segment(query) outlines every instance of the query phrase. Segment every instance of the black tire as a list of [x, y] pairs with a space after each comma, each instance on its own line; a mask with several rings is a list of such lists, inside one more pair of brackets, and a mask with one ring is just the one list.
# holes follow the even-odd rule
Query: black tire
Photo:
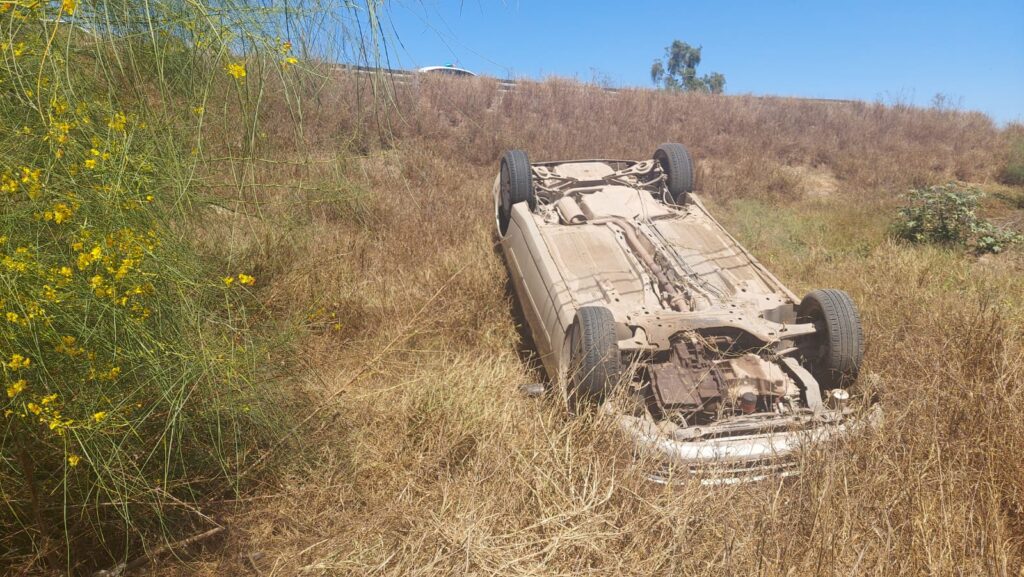
[[535, 206], [535, 201], [530, 164], [526, 153], [521, 150], [509, 150], [501, 158], [500, 189], [497, 213], [499, 228], [501, 235], [506, 234], [511, 214], [512, 206], [518, 203], [527, 202], [532, 210]]
[[694, 168], [692, 158], [688, 151], [683, 145], [676, 143], [666, 143], [658, 147], [653, 156], [660, 164], [663, 171], [666, 175], [667, 179], [666, 185], [673, 201], [678, 204], [685, 203], [687, 194], [693, 191], [694, 185]]
[[802, 300], [798, 308], [798, 322], [813, 322], [816, 326], [817, 332], [807, 340], [803, 348], [812, 374], [824, 390], [848, 386], [856, 380], [863, 356], [864, 342], [862, 329], [858, 311], [852, 299], [846, 292], [836, 289], [820, 289], [807, 294]]
[[567, 380], [567, 400], [570, 412], [576, 412], [585, 407], [599, 405], [610, 393], [621, 377], [621, 364], [614, 318], [611, 312], [606, 308], [598, 306], [588, 306], [578, 309], [571, 331], [571, 339], [570, 373]]

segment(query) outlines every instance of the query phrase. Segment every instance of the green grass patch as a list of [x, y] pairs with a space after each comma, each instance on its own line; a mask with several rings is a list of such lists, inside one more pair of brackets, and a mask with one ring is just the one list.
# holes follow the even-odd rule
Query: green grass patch
[[840, 199], [807, 200], [788, 203], [775, 203], [752, 199], [737, 199], [723, 205], [710, 207], [713, 213], [738, 240], [771, 270], [785, 277], [794, 276], [798, 279], [812, 278], [820, 267], [828, 268], [832, 263], [842, 260], [865, 258], [886, 239], [887, 221], [877, 218], [881, 207], [886, 201], [876, 200], [854, 203], [845, 197]]
[[1024, 185], [1024, 137], [1017, 137], [1011, 140], [1010, 148], [1006, 164], [1001, 170], [999, 174], [999, 180], [1005, 184], [1016, 185]]

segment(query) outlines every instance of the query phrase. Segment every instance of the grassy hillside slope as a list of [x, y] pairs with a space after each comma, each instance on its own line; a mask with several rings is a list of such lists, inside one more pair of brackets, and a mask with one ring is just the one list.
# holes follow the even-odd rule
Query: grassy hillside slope
[[[990, 192], [983, 211], [996, 222], [1020, 228], [1022, 191], [994, 183], [1008, 156], [1010, 136], [981, 114], [861, 104], [826, 105], [792, 100], [626, 91], [613, 95], [565, 81], [538, 82], [503, 96], [489, 79], [422, 79], [415, 85], [376, 84], [343, 76], [309, 84], [299, 96], [301, 131], [279, 94], [268, 92], [257, 158], [246, 165], [255, 186], [223, 195], [206, 228], [211, 252], [232, 250], [239, 266], [260, 278], [257, 294], [273, 319], [292, 326], [296, 339], [272, 359], [282, 368], [276, 390], [302, 406], [290, 468], [233, 503], [216, 505], [232, 530], [225, 547], [164, 570], [169, 573], [231, 574], [250, 571], [253, 562], [264, 575], [519, 575], [711, 575], [934, 574], [1017, 575], [1024, 544], [1024, 346], [1024, 265], [1019, 250], [980, 259], [962, 250], [896, 243], [888, 236], [891, 218], [908, 188], [953, 180], [975, 183]], [[847, 289], [861, 306], [869, 346], [860, 390], [873, 389], [887, 410], [881, 428], [805, 457], [803, 475], [791, 480], [709, 489], [691, 483], [671, 488], [652, 484], [609, 423], [567, 420], [553, 401], [524, 399], [516, 385], [543, 378], [520, 329], [501, 256], [495, 249], [490, 188], [502, 150], [518, 146], [537, 160], [582, 157], [644, 158], [662, 141], [685, 142], [698, 160], [699, 190], [726, 226], [798, 294], [821, 286]], [[371, 107], [375, 95], [392, 105]]]

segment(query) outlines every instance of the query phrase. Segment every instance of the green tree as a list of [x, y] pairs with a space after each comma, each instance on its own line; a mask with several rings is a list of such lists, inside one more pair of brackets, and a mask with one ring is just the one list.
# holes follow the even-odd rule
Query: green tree
[[726, 83], [725, 76], [716, 72], [697, 77], [697, 68], [700, 64], [702, 47], [694, 47], [685, 42], [675, 39], [670, 46], [666, 47], [664, 59], [655, 59], [651, 67], [651, 79], [654, 84], [668, 90], [677, 90], [707, 92], [718, 94], [723, 92]]

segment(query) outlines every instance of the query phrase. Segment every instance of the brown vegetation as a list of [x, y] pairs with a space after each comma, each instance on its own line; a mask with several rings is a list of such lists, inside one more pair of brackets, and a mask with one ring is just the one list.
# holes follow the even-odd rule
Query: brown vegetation
[[[267, 109], [260, 162], [251, 166], [252, 187], [237, 187], [221, 201], [241, 212], [210, 215], [210, 250], [230, 251], [255, 269], [269, 316], [265, 322], [298, 330], [298, 343], [272, 360], [282, 364], [280, 394], [307, 422], [280, 445], [292, 454], [286, 474], [261, 477], [236, 504], [219, 506], [232, 530], [226, 548], [169, 570], [183, 573], [244, 574], [252, 569], [238, 557], [258, 550], [262, 575], [394, 575], [931, 574], [1018, 575], [1024, 550], [1024, 281], [1019, 253], [978, 259], [961, 252], [893, 243], [886, 232], [898, 194], [913, 186], [959, 180], [990, 185], [1005, 159], [1006, 136], [982, 114], [765, 98], [627, 91], [611, 94], [560, 80], [528, 85], [502, 96], [492, 80], [428, 79], [396, 87], [392, 108], [372, 108], [369, 84], [343, 76], [305, 94], [300, 132], [277, 103]], [[554, 402], [523, 398], [516, 385], [543, 378], [520, 331], [501, 258], [494, 246], [490, 185], [502, 150], [524, 147], [535, 160], [580, 157], [644, 158], [664, 140], [689, 144], [701, 167], [699, 189], [732, 231], [798, 293], [824, 286], [844, 288], [861, 304], [868, 342], [866, 373], [859, 390], [874, 389], [887, 411], [881, 428], [806, 457], [802, 477], [711, 490], [692, 483], [670, 488], [650, 483], [626, 444], [607, 423], [567, 420]], [[995, 199], [988, 209], [1019, 225], [1020, 210]]]

